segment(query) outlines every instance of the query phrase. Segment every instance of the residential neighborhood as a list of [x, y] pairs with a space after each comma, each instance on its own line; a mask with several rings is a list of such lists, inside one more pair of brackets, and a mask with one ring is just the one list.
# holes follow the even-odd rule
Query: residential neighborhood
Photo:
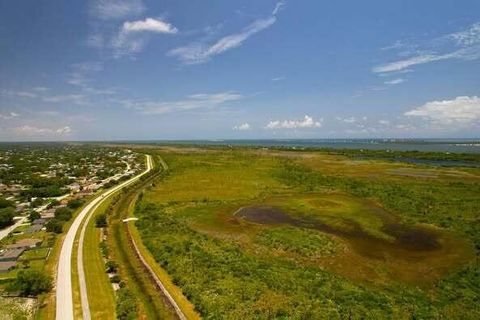
[[144, 161], [138, 161], [138, 156], [129, 150], [68, 146], [42, 146], [18, 145], [14, 147], [3, 146], [0, 150], [0, 280], [14, 278], [20, 270], [32, 268], [42, 269], [49, 256], [57, 235], [64, 231], [63, 225], [69, 221], [77, 209], [83, 206], [87, 199], [99, 189], [111, 187], [140, 171]]

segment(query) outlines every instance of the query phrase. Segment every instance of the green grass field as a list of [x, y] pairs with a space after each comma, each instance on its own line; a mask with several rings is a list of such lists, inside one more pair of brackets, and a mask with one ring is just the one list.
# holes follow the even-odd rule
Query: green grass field
[[169, 173], [143, 194], [134, 214], [141, 219], [135, 224], [147, 249], [193, 304], [202, 317], [213, 319], [332, 319], [391, 318], [394, 314], [396, 319], [427, 318], [453, 318], [474, 319], [479, 318], [480, 278], [475, 257], [475, 247], [480, 245], [480, 229], [478, 222], [480, 183], [480, 170], [469, 168], [447, 168], [371, 159], [358, 159], [345, 155], [317, 152], [267, 151], [255, 149], [209, 149], [168, 147], [158, 151], [169, 165]]

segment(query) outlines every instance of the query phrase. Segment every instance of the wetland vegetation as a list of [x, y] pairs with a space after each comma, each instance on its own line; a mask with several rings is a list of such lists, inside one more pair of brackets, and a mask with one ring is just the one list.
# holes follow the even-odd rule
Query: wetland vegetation
[[[265, 150], [241, 148], [232, 150], [169, 147], [158, 151], [170, 168], [140, 197], [135, 209], [136, 225], [146, 246], [160, 265], [166, 270], [203, 317], [211, 319], [275, 319], [448, 318], [476, 319], [480, 317], [480, 275], [478, 261], [480, 242], [479, 212], [480, 170], [473, 167], [443, 167], [386, 160], [381, 157], [357, 158], [356, 153], [340, 152]], [[419, 158], [436, 158], [421, 153]]]

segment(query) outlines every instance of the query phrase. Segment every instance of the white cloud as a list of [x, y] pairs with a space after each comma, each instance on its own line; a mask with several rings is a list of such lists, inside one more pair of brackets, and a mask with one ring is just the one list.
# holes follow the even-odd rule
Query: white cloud
[[4, 114], [0, 114], [0, 119], [7, 120], [8, 120], [19, 117], [20, 116], [19, 114], [14, 112], [9, 112], [11, 113]]
[[244, 123], [233, 127], [233, 130], [240, 131], [247, 131], [251, 129], [251, 127], [249, 123]]
[[147, 18], [144, 20], [134, 21], [130, 22], [128, 21], [123, 24], [118, 33], [114, 38], [111, 43], [114, 50], [114, 57], [117, 58], [124, 56], [131, 56], [142, 51], [147, 43], [148, 39], [145, 34], [149, 32], [167, 34], [176, 34], [179, 30], [169, 23], [159, 20], [151, 18]]
[[303, 119], [299, 120], [285, 120], [281, 121], [279, 120], [271, 121], [266, 125], [266, 129], [271, 129], [269, 130], [278, 129], [286, 129], [309, 128], [318, 128], [322, 126], [323, 119], [321, 118], [317, 120], [315, 120], [311, 117], [307, 115], [305, 115]]
[[474, 45], [480, 43], [480, 23], [475, 23], [469, 28], [463, 31], [451, 34], [449, 37], [456, 41], [458, 45], [465, 46], [469, 46]]
[[223, 37], [212, 44], [207, 44], [198, 42], [171, 50], [167, 55], [177, 57], [185, 64], [197, 64], [209, 61], [212, 57], [241, 46], [246, 40], [257, 33], [266, 29], [273, 25], [277, 20], [276, 15], [284, 3], [283, 1], [278, 3], [270, 16], [264, 19], [259, 19], [255, 21], [240, 32]]
[[444, 55], [425, 55], [415, 56], [407, 59], [385, 64], [373, 68], [373, 73], [386, 73], [400, 71], [416, 65], [429, 63], [431, 62], [449, 59], [453, 58], [453, 54], [446, 54]]
[[387, 85], [395, 85], [400, 84], [405, 82], [407, 80], [400, 78], [396, 78], [398, 79], [395, 79], [383, 82]]
[[385, 120], [384, 119], [377, 121], [380, 123], [378, 124], [385, 125], [390, 125], [390, 121], [389, 120]]
[[80, 94], [70, 94], [66, 95], [60, 95], [48, 97], [43, 98], [43, 101], [47, 102], [58, 103], [65, 102], [69, 102], [77, 104], [84, 104], [85, 102], [85, 96]]
[[204, 93], [189, 95], [186, 99], [175, 101], [167, 101], [135, 100], [123, 100], [118, 102], [124, 105], [125, 107], [136, 110], [144, 114], [162, 114], [185, 111], [190, 111], [200, 109], [207, 109], [216, 107], [225, 103], [239, 100], [243, 98], [243, 96], [234, 92], [219, 92], [221, 93], [209, 94]]
[[127, 33], [134, 32], [152, 32], [161, 33], [174, 34], [178, 32], [178, 29], [169, 23], [161, 20], [150, 18], [146, 18], [145, 20], [133, 21], [131, 22], [127, 21], [123, 24], [122, 31]]
[[17, 127], [13, 129], [15, 133], [24, 136], [38, 137], [53, 136], [62, 136], [69, 135], [72, 131], [70, 127], [68, 126], [58, 128], [54, 128], [40, 127], [28, 125], [22, 125], [24, 126]]
[[11, 96], [25, 98], [35, 98], [38, 96], [37, 94], [33, 92], [27, 91], [10, 90], [0, 89], [0, 95], [3, 96]]
[[412, 117], [419, 117], [436, 124], [445, 125], [455, 124], [460, 125], [478, 124], [480, 121], [480, 98], [476, 96], [469, 97], [467, 96], [460, 96], [452, 100], [434, 101], [428, 102], [424, 105], [411, 110], [405, 113], [405, 116]]
[[286, 5], [286, 1], [281, 0], [283, 1], [278, 2], [275, 7], [273, 11], [272, 10], [272, 15], [276, 16], [278, 12]]
[[103, 20], [117, 19], [124, 18], [130, 16], [135, 16], [141, 14], [145, 11], [145, 7], [142, 0], [94, 0], [92, 3], [91, 14], [97, 18]]
[[41, 86], [36, 86], [38, 87], [33, 87], [32, 90], [39, 92], [46, 92], [50, 90], [49, 88]]
[[357, 123], [363, 121], [367, 121], [368, 119], [368, 117], [364, 116], [360, 118], [358, 118], [351, 116], [353, 117], [344, 118], [340, 117], [336, 117], [337, 120], [345, 123], [352, 124]]
[[286, 79], [286, 76], [280, 76], [278, 77], [272, 78], [271, 81], [275, 82], [282, 81]]
[[[409, 50], [405, 55], [410, 57], [388, 63], [376, 66], [372, 68], [372, 72], [377, 73], [388, 73], [404, 71], [411, 67], [446, 60], [473, 60], [480, 59], [480, 23], [476, 23], [465, 30], [458, 32], [449, 34], [415, 46], [415, 50]], [[398, 41], [396, 44], [386, 48], [391, 49], [397, 49], [402, 48], [406, 45]], [[398, 55], [403, 56], [404, 52]]]
[[83, 87], [87, 85], [91, 81], [90, 77], [93, 73], [97, 73], [103, 70], [103, 64], [99, 62], [88, 61], [86, 62], [76, 63], [71, 66], [72, 70], [68, 83], [72, 85]]

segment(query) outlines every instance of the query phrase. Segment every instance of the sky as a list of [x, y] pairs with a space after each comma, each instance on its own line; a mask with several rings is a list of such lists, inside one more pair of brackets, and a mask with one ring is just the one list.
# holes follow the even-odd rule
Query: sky
[[204, 139], [417, 138], [480, 138], [480, 0], [329, 1], [257, 0], [230, 1], [218, 0], [130, 0], [44, 1], [16, 0], [0, 2], [0, 141]]

